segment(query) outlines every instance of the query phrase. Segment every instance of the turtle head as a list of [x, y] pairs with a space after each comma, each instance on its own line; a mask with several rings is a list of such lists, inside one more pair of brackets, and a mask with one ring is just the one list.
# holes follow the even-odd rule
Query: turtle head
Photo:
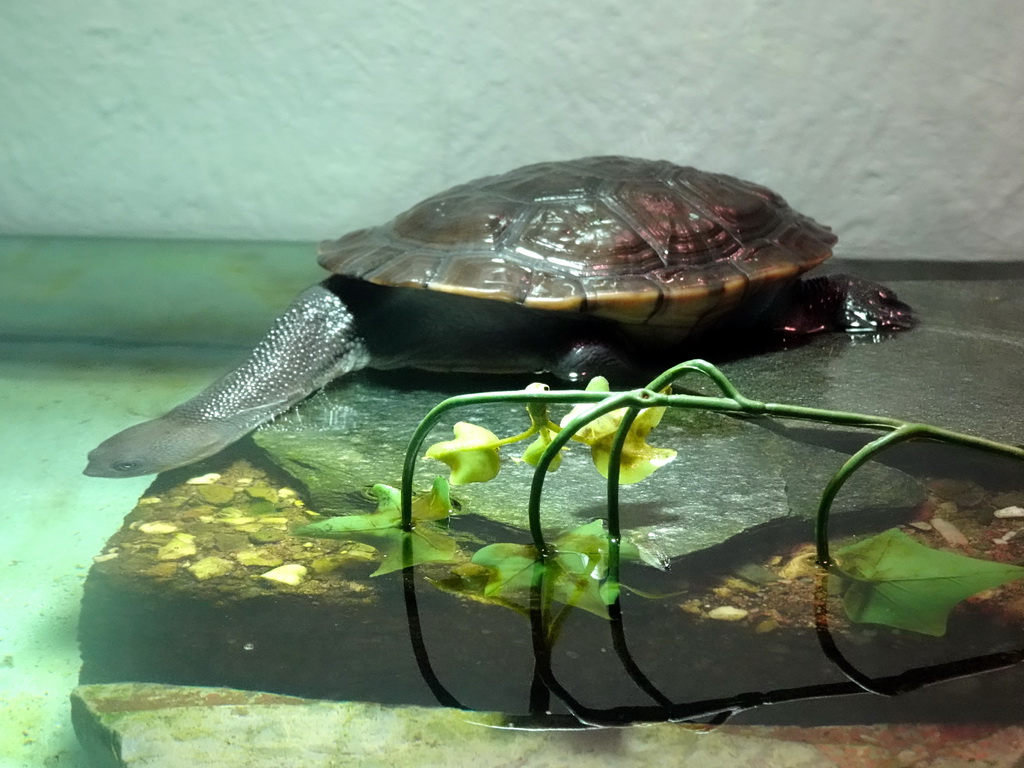
[[858, 334], [880, 334], [913, 328], [916, 322], [912, 308], [898, 298], [892, 290], [880, 284], [850, 275], [838, 274], [804, 280], [793, 285], [786, 304], [776, 327], [786, 333], [804, 334], [830, 330], [842, 330]]
[[127, 428], [104, 441], [88, 454], [88, 463], [83, 474], [96, 477], [125, 478], [153, 474], [182, 466], [212, 455], [240, 436], [223, 423], [184, 420], [168, 415]]
[[846, 275], [838, 275], [833, 278], [843, 295], [841, 326], [849, 332], [881, 332], [907, 330], [913, 328], [916, 322], [912, 308], [898, 298], [894, 291], [878, 283]]

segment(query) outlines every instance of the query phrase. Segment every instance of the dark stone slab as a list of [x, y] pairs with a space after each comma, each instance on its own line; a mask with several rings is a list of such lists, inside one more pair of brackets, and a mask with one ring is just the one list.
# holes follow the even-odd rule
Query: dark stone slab
[[920, 327], [878, 342], [852, 343], [842, 335], [822, 335], [801, 346], [726, 363], [722, 367], [742, 392], [758, 399], [874, 414], [922, 422], [1013, 444], [1024, 443], [1024, 414], [1019, 393], [1024, 376], [1024, 279], [1009, 280], [923, 281], [891, 282], [901, 296], [917, 310]]

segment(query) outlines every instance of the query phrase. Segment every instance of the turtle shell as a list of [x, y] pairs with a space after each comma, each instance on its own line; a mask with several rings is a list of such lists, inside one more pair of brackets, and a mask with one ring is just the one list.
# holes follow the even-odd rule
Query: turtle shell
[[329, 271], [382, 285], [430, 290], [519, 304], [542, 310], [590, 313], [631, 326], [646, 325], [649, 332], [676, 330], [684, 335], [713, 322], [759, 294], [762, 299], [829, 257], [836, 238], [830, 229], [791, 209], [781, 197], [764, 187], [729, 176], [657, 161], [610, 156], [537, 164], [462, 184], [428, 198], [383, 226], [359, 230], [320, 245], [319, 263]]

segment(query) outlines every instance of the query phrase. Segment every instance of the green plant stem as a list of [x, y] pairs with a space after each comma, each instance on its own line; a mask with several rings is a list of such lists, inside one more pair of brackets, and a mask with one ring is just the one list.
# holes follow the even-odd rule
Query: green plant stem
[[[887, 447], [910, 439], [924, 439], [962, 445], [997, 454], [1024, 460], [1024, 449], [927, 425], [908, 422], [893, 418], [754, 400], [742, 395], [722, 371], [707, 361], [691, 360], [672, 367], [657, 377], [645, 388], [623, 392], [565, 391], [528, 392], [521, 390], [462, 395], [450, 398], [436, 405], [418, 425], [408, 445], [403, 470], [401, 494], [402, 528], [408, 532], [412, 527], [411, 501], [415, 467], [422, 445], [430, 431], [447, 412], [457, 408], [492, 403], [594, 403], [595, 407], [576, 418], [558, 431], [543, 451], [534, 473], [529, 498], [530, 532], [541, 561], [548, 555], [540, 522], [540, 502], [545, 475], [555, 456], [584, 425], [609, 412], [623, 407], [630, 408], [616, 435], [611, 454], [608, 479], [609, 533], [614, 553], [618, 554], [621, 533], [618, 516], [618, 486], [621, 452], [627, 431], [641, 408], [656, 407], [691, 408], [741, 416], [765, 416], [814, 421], [874, 430], [888, 430], [888, 434], [874, 440], [855, 453], [832, 477], [820, 499], [816, 524], [817, 557], [822, 564], [832, 565], [828, 548], [828, 518], [834, 498], [854, 471]], [[694, 372], [710, 379], [720, 392], [719, 396], [662, 393], [664, 389], [683, 376]], [[500, 445], [524, 439], [538, 431], [533, 424], [530, 429], [520, 435], [498, 441]], [[612, 561], [617, 572], [616, 556]]]
[[430, 410], [416, 428], [408, 444], [403, 468], [401, 494], [402, 528], [407, 531], [412, 529], [411, 506], [415, 465], [422, 446], [428, 434], [446, 413], [457, 408], [493, 403], [521, 403], [544, 402], [573, 404], [583, 402], [599, 402], [607, 397], [609, 393], [576, 391], [528, 392], [520, 390], [461, 395], [455, 396], [443, 401]]
[[607, 393], [593, 393], [603, 395], [592, 409], [572, 419], [555, 435], [542, 453], [534, 470], [528, 505], [529, 526], [534, 546], [542, 563], [549, 555], [544, 539], [540, 514], [540, 503], [544, 480], [549, 466], [557, 454], [583, 426], [612, 411], [630, 405], [642, 405], [650, 393], [646, 390], [637, 390], [611, 394]]
[[606, 579], [607, 590], [606, 595], [617, 601], [620, 587], [620, 562], [621, 532], [619, 512], [619, 501], [621, 458], [623, 447], [629, 431], [641, 410], [635, 405], [628, 408], [619, 425], [610, 448], [607, 483], [607, 500], [609, 551], [608, 573]]
[[919, 423], [899, 422], [897, 426], [890, 432], [868, 443], [852, 455], [831, 478], [821, 496], [817, 513], [815, 530], [816, 556], [819, 563], [843, 575], [836, 566], [829, 551], [828, 521], [833, 501], [843, 486], [858, 468], [887, 448], [902, 442], [919, 439], [963, 445], [988, 452], [1024, 460], [1024, 449]]

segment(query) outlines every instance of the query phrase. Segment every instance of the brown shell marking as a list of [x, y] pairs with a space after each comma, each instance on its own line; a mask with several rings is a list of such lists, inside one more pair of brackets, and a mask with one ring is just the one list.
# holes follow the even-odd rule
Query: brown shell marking
[[792, 210], [781, 197], [761, 186], [725, 175], [709, 173], [665, 162], [618, 157], [593, 157], [573, 161], [543, 163], [472, 181], [430, 197], [383, 226], [356, 231], [320, 245], [320, 264], [330, 271], [386, 285], [425, 289], [517, 303], [538, 309], [588, 312], [624, 323], [692, 330], [713, 321], [762, 288], [791, 280], [828, 258], [836, 239], [831, 230]]

